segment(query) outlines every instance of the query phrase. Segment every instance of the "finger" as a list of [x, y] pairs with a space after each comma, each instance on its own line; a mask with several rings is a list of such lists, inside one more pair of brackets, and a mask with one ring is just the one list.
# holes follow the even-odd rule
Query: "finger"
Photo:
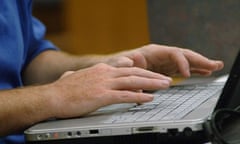
[[115, 79], [114, 80], [111, 84], [111, 88], [113, 89], [124, 90], [140, 90], [138, 89], [148, 90], [165, 89], [169, 87], [171, 83], [170, 81], [166, 80], [145, 78], [146, 77], [131, 76], [127, 76], [129, 77], [122, 77]]
[[190, 75], [190, 68], [188, 60], [186, 58], [183, 53], [181, 49], [178, 49], [178, 50], [171, 53], [170, 54], [170, 59], [171, 59], [177, 64], [178, 70], [184, 77], [190, 77], [191, 73]]
[[191, 67], [194, 68], [204, 69], [208, 70], [213, 71], [219, 70], [223, 68], [223, 62], [219, 61], [210, 60], [207, 58], [197, 53], [190, 50], [184, 49], [183, 48], [183, 52], [186, 57], [187, 58], [189, 62]]
[[139, 67], [145, 69], [147, 68], [147, 63], [145, 58], [140, 52], [136, 51], [134, 52], [130, 55], [129, 54], [129, 58], [133, 60], [134, 62], [134, 67]]
[[217, 70], [216, 68], [215, 71], [223, 69], [224, 65], [223, 61], [221, 61], [216, 60], [213, 62], [215, 62], [217, 66]]
[[212, 74], [212, 71], [207, 70], [203, 69], [196, 69], [192, 68], [191, 71], [191, 73], [199, 74], [204, 76], [208, 76]]
[[143, 103], [152, 101], [154, 96], [150, 94], [136, 92], [130, 91], [112, 91], [108, 94], [110, 94], [109, 97], [110, 98], [106, 98], [107, 100], [107, 104], [118, 103]]
[[172, 81], [172, 78], [161, 74], [150, 71], [143, 69], [135, 67], [131, 67], [133, 68], [118, 68], [114, 70], [117, 70], [113, 72], [113, 75], [116, 77], [121, 77], [132, 76], [136, 76], [148, 78], [160, 79], [165, 80]]

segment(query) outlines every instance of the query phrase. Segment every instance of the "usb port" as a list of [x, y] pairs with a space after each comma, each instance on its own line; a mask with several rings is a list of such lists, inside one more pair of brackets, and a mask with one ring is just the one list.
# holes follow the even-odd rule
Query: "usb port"
[[92, 134], [99, 134], [99, 130], [97, 129], [93, 129], [95, 130], [89, 130], [89, 133]]

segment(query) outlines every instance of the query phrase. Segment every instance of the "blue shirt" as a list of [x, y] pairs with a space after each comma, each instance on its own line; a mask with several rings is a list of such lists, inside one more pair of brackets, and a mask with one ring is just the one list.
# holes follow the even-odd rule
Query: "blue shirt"
[[[21, 74], [23, 70], [37, 55], [46, 50], [53, 49], [57, 49], [52, 43], [44, 39], [45, 33], [45, 29], [44, 25], [31, 15], [32, 0], [1, 0], [0, 9], [0, 90], [6, 89], [10, 89], [23, 86]], [[18, 135], [10, 136], [4, 138], [0, 138], [0, 144], [8, 143], [23, 143], [24, 139], [22, 134]]]

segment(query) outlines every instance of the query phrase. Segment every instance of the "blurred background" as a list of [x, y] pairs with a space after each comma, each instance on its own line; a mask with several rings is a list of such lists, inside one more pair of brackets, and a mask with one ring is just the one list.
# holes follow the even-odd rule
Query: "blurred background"
[[72, 53], [82, 54], [91, 53], [102, 53], [104, 54], [126, 49], [135, 48], [143, 45], [149, 43], [147, 12], [146, 4], [145, 0], [95, 0], [91, 1], [83, 0], [34, 0], [33, 14], [38, 18], [44, 22], [48, 29], [47, 38], [51, 39], [58, 46], [62, 49]]
[[40, 19], [47, 27], [47, 38], [51, 40], [61, 49], [68, 52], [76, 54], [87, 54], [91, 53], [98, 54], [106, 54], [138, 47], [150, 43], [154, 43], [177, 46], [192, 49], [201, 53], [211, 58], [224, 60], [225, 64], [224, 70], [214, 75], [221, 75], [228, 72], [240, 47], [240, 0], [202, 0], [200, 1], [186, 0], [100, 0], [85, 1], [81, 0], [34, 0], [33, 15]]

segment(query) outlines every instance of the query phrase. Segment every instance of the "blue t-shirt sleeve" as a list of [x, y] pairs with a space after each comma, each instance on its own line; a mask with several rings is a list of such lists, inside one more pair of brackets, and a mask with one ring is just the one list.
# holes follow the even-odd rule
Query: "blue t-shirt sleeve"
[[[45, 39], [46, 28], [41, 22], [32, 16], [31, 9], [32, 0], [1, 0], [0, 5], [0, 63], [0, 89], [10, 89], [23, 86], [21, 73], [24, 68], [38, 55], [42, 52], [48, 50], [59, 50], [54, 44], [49, 41]], [[0, 136], [0, 144], [24, 144], [24, 138], [23, 134], [5, 136], [4, 138]]]
[[46, 29], [46, 28], [37, 18], [33, 17], [32, 16], [32, 20], [31, 33], [29, 40], [29, 44], [27, 57], [26, 62], [28, 63], [34, 59], [37, 55], [46, 50], [60, 50], [50, 41], [45, 39]]

